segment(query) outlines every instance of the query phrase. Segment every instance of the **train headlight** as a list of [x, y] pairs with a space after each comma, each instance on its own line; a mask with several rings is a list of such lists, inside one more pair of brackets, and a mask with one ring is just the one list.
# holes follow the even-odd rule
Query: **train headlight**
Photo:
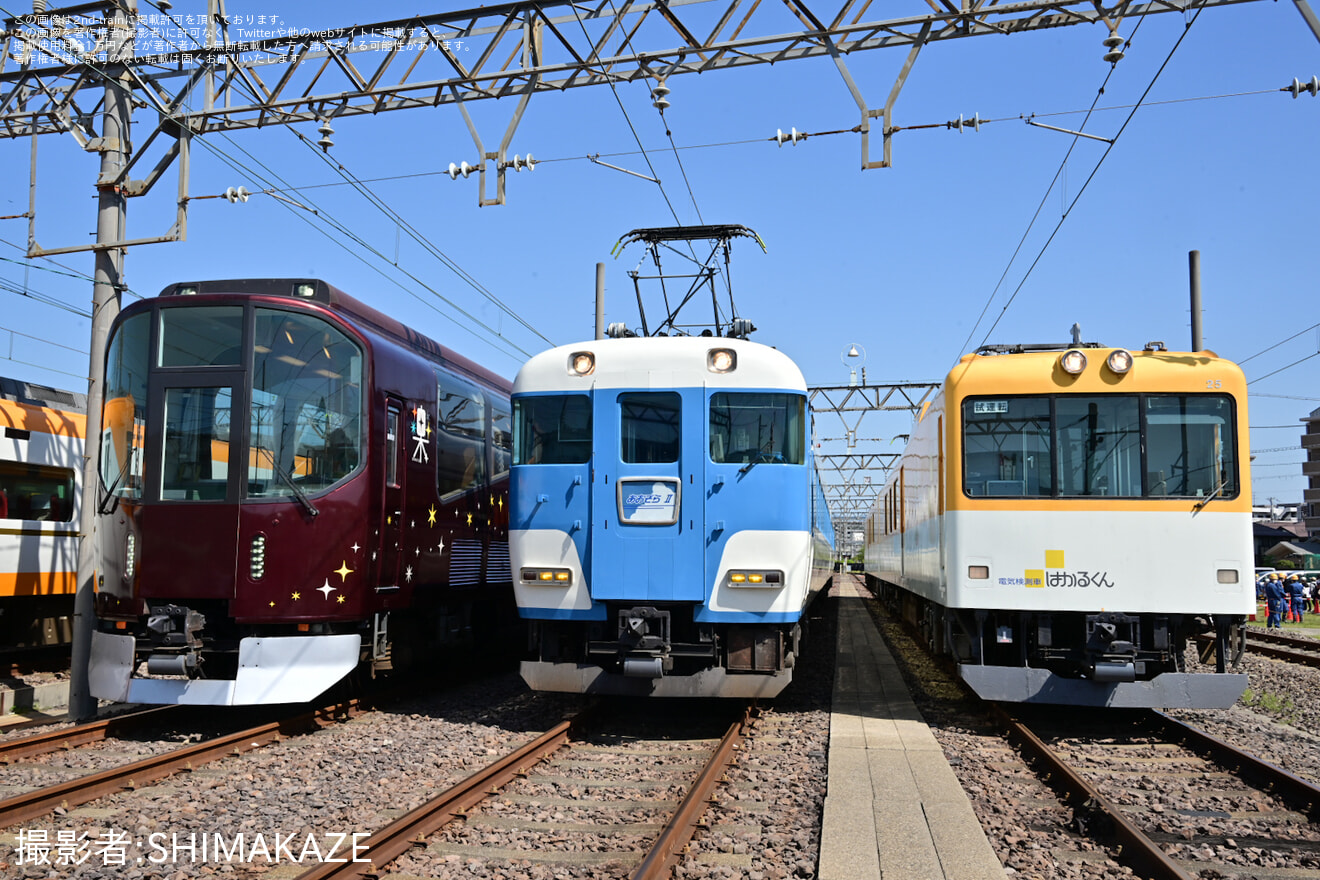
[[1109, 356], [1106, 361], [1108, 368], [1116, 374], [1121, 375], [1125, 374], [1133, 367], [1133, 359], [1131, 354], [1125, 350], [1114, 350]]
[[570, 570], [557, 568], [523, 568], [519, 571], [522, 583], [561, 586], [569, 586], [572, 581], [572, 575]]
[[784, 576], [782, 571], [774, 570], [738, 570], [729, 572], [728, 579], [731, 586], [746, 587], [761, 587], [778, 588], [784, 584]]
[[266, 546], [266, 536], [259, 534], [252, 538], [250, 546], [250, 576], [253, 581], [260, 580], [264, 577]]
[[736, 367], [736, 353], [730, 349], [713, 349], [708, 352], [708, 370], [717, 373], [727, 373], [733, 371]]
[[1085, 369], [1087, 362], [1086, 356], [1080, 351], [1076, 349], [1070, 349], [1063, 354], [1060, 359], [1060, 365], [1065, 372], [1071, 375], [1078, 375]]
[[595, 357], [593, 353], [589, 352], [575, 352], [570, 355], [569, 365], [571, 373], [575, 375], [582, 376], [588, 375], [594, 372], [595, 364]]
[[315, 285], [307, 283], [298, 283], [293, 286], [293, 292], [295, 296], [302, 298], [314, 298], [316, 291]]

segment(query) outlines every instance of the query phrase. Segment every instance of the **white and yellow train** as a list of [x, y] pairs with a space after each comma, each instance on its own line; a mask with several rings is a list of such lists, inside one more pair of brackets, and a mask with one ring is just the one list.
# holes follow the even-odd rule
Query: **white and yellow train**
[[0, 377], [0, 651], [68, 644], [71, 639], [79, 535], [78, 515], [85, 433], [85, 395]]
[[[907, 446], [867, 522], [866, 574], [883, 598], [919, 628], [934, 650], [952, 656], [963, 679], [981, 696], [992, 700], [1107, 706], [1221, 707], [1233, 704], [1246, 686], [1246, 675], [1231, 672], [1241, 655], [1245, 622], [1255, 608], [1245, 379], [1236, 365], [1207, 351], [1179, 354], [1153, 342], [1140, 352], [1088, 344], [992, 346], [963, 357], [916, 421]], [[1184, 652], [1189, 640], [1203, 633], [1215, 638], [1214, 673], [1189, 672]]]

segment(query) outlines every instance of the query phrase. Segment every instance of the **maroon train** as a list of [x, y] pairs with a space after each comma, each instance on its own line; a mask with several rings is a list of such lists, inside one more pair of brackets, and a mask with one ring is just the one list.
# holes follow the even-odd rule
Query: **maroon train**
[[510, 458], [510, 383], [319, 280], [258, 279], [175, 284], [121, 312], [110, 335], [101, 439], [97, 618], [90, 667], [91, 692], [99, 698], [145, 703], [236, 704], [299, 702], [312, 699], [363, 663], [375, 670], [400, 668], [438, 644], [464, 639], [512, 611], [507, 492]]

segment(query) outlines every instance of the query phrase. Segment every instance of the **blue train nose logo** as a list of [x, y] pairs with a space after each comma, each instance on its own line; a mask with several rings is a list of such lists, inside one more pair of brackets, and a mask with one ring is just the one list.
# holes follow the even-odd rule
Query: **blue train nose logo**
[[620, 520], [626, 523], [653, 525], [672, 524], [678, 520], [679, 490], [676, 480], [669, 478], [623, 478], [618, 483], [618, 499]]
[[631, 506], [667, 505], [672, 504], [674, 496], [672, 492], [668, 492], [662, 495], [658, 493], [642, 494], [632, 494], [626, 497], [625, 503]]

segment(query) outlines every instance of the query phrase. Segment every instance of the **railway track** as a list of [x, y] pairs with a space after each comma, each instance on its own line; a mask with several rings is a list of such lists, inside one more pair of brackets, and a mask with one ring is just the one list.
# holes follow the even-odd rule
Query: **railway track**
[[[1314, 870], [1320, 866], [1320, 830], [1309, 824], [1320, 817], [1320, 788], [1162, 713], [1084, 713], [1065, 721], [1018, 717], [994, 707], [1011, 740], [1016, 743], [1043, 778], [1075, 810], [1087, 831], [1107, 831], [1117, 845], [1118, 859], [1145, 877], [1187, 880], [1201, 875], [1223, 878], [1273, 876], [1278, 868]], [[1285, 871], [1277, 876], [1308, 876]]]
[[[57, 808], [81, 805], [119, 791], [140, 787], [219, 759], [263, 747], [284, 738], [314, 731], [363, 711], [364, 707], [357, 699], [268, 722], [184, 746], [108, 769], [14, 794], [0, 801], [0, 828], [12, 826], [48, 814]], [[11, 768], [24, 759], [105, 739], [156, 720], [175, 707], [166, 707], [0, 743], [0, 756]]]
[[1320, 667], [1320, 640], [1285, 635], [1257, 628], [1247, 628], [1247, 639], [1250, 651], [1258, 655], [1314, 667]]
[[547, 862], [560, 866], [603, 865], [635, 880], [666, 878], [698, 825], [714, 790], [736, 758], [743, 735], [755, 720], [751, 706], [729, 724], [720, 739], [623, 736], [589, 732], [600, 720], [585, 715], [559, 725], [527, 745], [499, 759], [408, 814], [372, 834], [362, 862], [326, 863], [304, 872], [298, 880], [382, 876], [387, 865], [408, 875], [428, 875], [423, 862], [476, 858], [495, 863]]

